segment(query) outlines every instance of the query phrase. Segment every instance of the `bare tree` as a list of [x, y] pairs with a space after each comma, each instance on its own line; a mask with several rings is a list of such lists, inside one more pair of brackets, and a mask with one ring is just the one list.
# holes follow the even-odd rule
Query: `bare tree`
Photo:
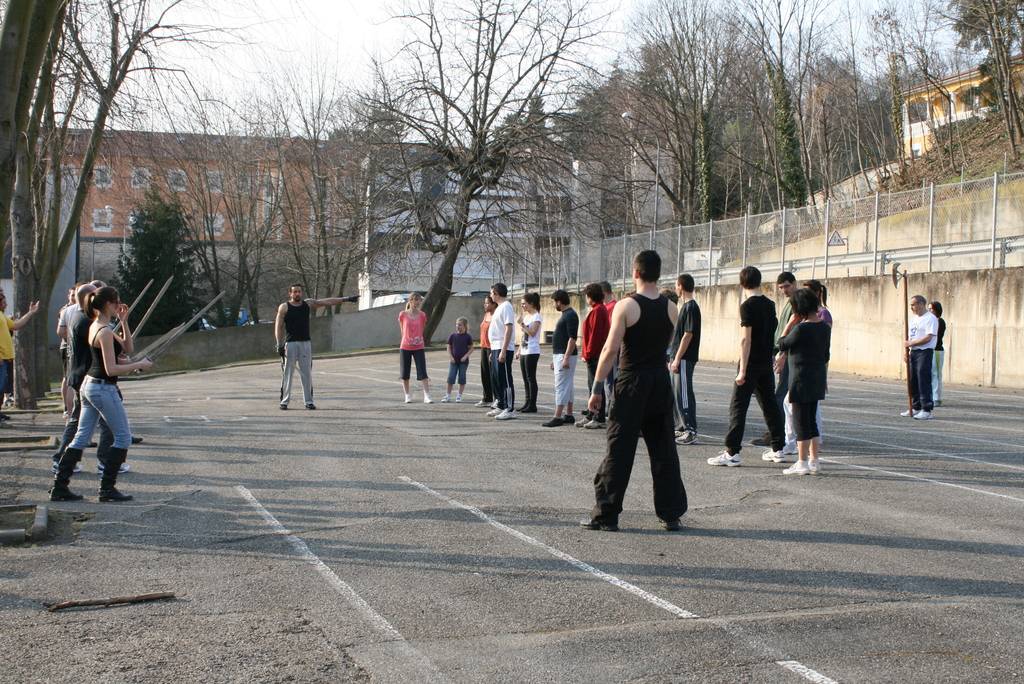
[[[39, 300], [46, 311], [57, 275], [73, 244], [105, 131], [123, 86], [154, 66], [154, 53], [163, 43], [186, 40], [192, 29], [168, 22], [168, 15], [182, 0], [169, 1], [158, 7], [148, 0], [70, 0], [59, 29], [52, 33], [33, 94], [26, 135], [19, 137], [17, 153], [17, 174], [11, 214], [16, 309], [25, 311], [33, 300]], [[15, 398], [20, 407], [31, 407], [45, 385], [45, 362], [48, 321], [41, 315], [16, 336]], [[87, 127], [80, 170], [70, 174], [62, 167], [66, 152], [78, 142], [73, 129], [83, 124]], [[135, 62], [142, 55], [146, 60], [140, 65]]]
[[[402, 155], [408, 163], [406, 176], [410, 202], [407, 227], [426, 249], [442, 255], [423, 307], [429, 317], [428, 340], [440, 321], [450, 296], [456, 262], [468, 243], [482, 236], [494, 236], [502, 227], [486, 215], [471, 217], [471, 207], [502, 182], [513, 158], [542, 143], [548, 120], [571, 110], [586, 47], [597, 33], [585, 2], [542, 0], [474, 0], [458, 6], [424, 1], [398, 19], [411, 28], [412, 37], [394, 61], [375, 63], [375, 89], [365, 100], [387, 127], [405, 132], [405, 142], [417, 144], [417, 156]], [[436, 172], [442, 187], [451, 186], [440, 203], [422, 192], [423, 173]], [[544, 108], [531, 116], [530, 106], [539, 100]]]

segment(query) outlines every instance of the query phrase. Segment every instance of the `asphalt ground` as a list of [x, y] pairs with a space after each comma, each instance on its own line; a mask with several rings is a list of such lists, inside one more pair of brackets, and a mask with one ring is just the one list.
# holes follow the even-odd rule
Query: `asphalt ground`
[[[118, 482], [136, 501], [121, 505], [95, 503], [96, 470], [90, 453], [71, 486], [88, 495], [86, 501], [53, 506], [78, 519], [51, 543], [0, 549], [1, 681], [401, 681], [1000, 682], [1024, 679], [1024, 393], [950, 386], [932, 423], [899, 418], [906, 401], [902, 384], [832, 375], [824, 413], [823, 469], [819, 476], [786, 477], [754, 447], [744, 448], [742, 468], [713, 468], [704, 461], [722, 448], [732, 368], [700, 363], [695, 374], [701, 444], [678, 448], [690, 503], [683, 532], [665, 533], [654, 516], [649, 471], [642, 442], [618, 533], [587, 532], [576, 525], [593, 506], [592, 478], [604, 451], [605, 432], [540, 426], [553, 399], [546, 347], [540, 371], [542, 413], [501, 423], [483, 417], [475, 356], [466, 403], [403, 404], [395, 354], [314, 361], [317, 411], [277, 409], [280, 367], [270, 364], [161, 377], [123, 384], [133, 428], [146, 441], [129, 452], [133, 470]], [[46, 602], [137, 594], [173, 590], [177, 601], [48, 614]], [[20, 460], [21, 501], [42, 501], [50, 481], [48, 456], [37, 452]], [[443, 352], [429, 354], [430, 374], [438, 382], [447, 374]], [[747, 439], [764, 431], [756, 403], [749, 413]], [[584, 398], [585, 368], [577, 371], [577, 397]]]

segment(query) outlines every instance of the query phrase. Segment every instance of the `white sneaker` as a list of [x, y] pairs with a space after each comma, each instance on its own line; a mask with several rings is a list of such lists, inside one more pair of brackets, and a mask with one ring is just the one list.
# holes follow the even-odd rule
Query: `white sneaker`
[[404, 397], [404, 403], [407, 403], [405, 404], [411, 403], [411, 396], [408, 394], [407, 393]]
[[912, 417], [915, 415], [913, 411], [909, 410], [906, 410], [900, 413], [901, 418], [902, 417]]
[[500, 421], [516, 419], [518, 416], [512, 409], [506, 409], [500, 413], [494, 418], [497, 420], [502, 420]]
[[462, 395], [460, 394], [458, 395], [457, 395], [455, 399], [455, 403], [462, 403], [463, 399]]
[[813, 475], [817, 475], [819, 471], [819, 459], [808, 460], [808, 465], [809, 473]]
[[451, 400], [450, 395], [446, 395], [441, 399], [441, 403], [449, 403]]
[[797, 448], [795, 444], [788, 444], [784, 446], [784, 447], [781, 453], [788, 456], [797, 455], [798, 453]]
[[423, 403], [426, 404], [430, 404], [434, 403], [432, 399], [429, 395], [425, 394], [423, 399]]
[[489, 411], [485, 414], [489, 417], [495, 417], [502, 413], [505, 410], [501, 409], [494, 408]]
[[733, 467], [741, 465], [741, 460], [738, 454], [736, 455], [730, 455], [726, 450], [714, 457], [707, 459], [707, 464], [714, 466], [724, 466]]
[[775, 451], [768, 449], [762, 453], [762, 460], [777, 463], [782, 463], [791, 461], [785, 455], [784, 451]]
[[[118, 472], [123, 473], [129, 472], [131, 470], [131, 466], [126, 462], [120, 465]], [[105, 467], [102, 462], [97, 461], [97, 473], [103, 474]], [[81, 469], [77, 467], [75, 472], [77, 472]]]
[[916, 420], [932, 420], [934, 417], [932, 412], [922, 410], [912, 416]]
[[810, 474], [811, 470], [805, 461], [798, 461], [782, 471], [784, 475], [803, 475]]
[[495, 400], [490, 405], [492, 409], [497, 409], [498, 407], [498, 402], [499, 401]]
[[476, 407], [484, 407], [489, 406], [489, 404], [482, 400], [480, 400], [473, 405]]
[[606, 429], [606, 423], [594, 419], [589, 421], [584, 424], [584, 428], [592, 430], [599, 429]]

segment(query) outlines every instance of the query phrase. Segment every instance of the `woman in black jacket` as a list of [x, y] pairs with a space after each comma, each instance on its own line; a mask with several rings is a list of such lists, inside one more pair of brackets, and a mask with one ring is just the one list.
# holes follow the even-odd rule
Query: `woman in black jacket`
[[789, 392], [788, 399], [791, 403], [797, 440], [798, 461], [782, 472], [787, 475], [817, 474], [819, 470], [820, 435], [817, 427], [816, 416], [818, 401], [823, 400], [826, 394], [827, 364], [829, 360], [831, 328], [819, 315], [819, 300], [816, 294], [806, 287], [795, 291], [791, 298], [793, 312], [801, 320], [791, 331], [778, 342], [779, 349], [788, 354], [789, 374]]

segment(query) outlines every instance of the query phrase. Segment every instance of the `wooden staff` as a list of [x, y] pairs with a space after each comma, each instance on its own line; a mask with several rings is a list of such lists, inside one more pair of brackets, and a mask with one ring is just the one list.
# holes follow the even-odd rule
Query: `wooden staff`
[[139, 324], [132, 332], [132, 337], [133, 341], [138, 337], [141, 330], [146, 323], [147, 322], [169, 287], [173, 279], [173, 276], [168, 278], [158, 293], [148, 309]]
[[899, 272], [899, 262], [893, 263], [892, 279], [894, 286], [899, 287], [899, 281], [902, 280], [902, 287], [904, 304], [903, 311], [903, 334], [900, 345], [903, 349], [906, 372], [906, 381], [908, 405], [908, 409], [913, 415], [913, 398], [910, 353], [910, 348], [905, 346], [905, 342], [910, 339], [909, 334], [909, 288], [907, 271]]
[[133, 357], [137, 359], [148, 358], [152, 359], [165, 352], [174, 341], [183, 334], [211, 308], [224, 297], [225, 292], [221, 292], [189, 320], [164, 334], [152, 343], [144, 350], [138, 353]]
[[130, 604], [162, 600], [167, 600], [177, 598], [173, 592], [158, 592], [131, 596], [115, 597], [102, 599], [74, 600], [57, 603], [48, 606], [48, 611], [53, 612], [64, 609], [80, 607], [107, 607], [118, 605]]
[[114, 333], [118, 332], [123, 325], [125, 320], [127, 320], [150, 288], [154, 281], [155, 280], [151, 279], [133, 302], [125, 315], [123, 320], [119, 320], [117, 325], [114, 329]]

